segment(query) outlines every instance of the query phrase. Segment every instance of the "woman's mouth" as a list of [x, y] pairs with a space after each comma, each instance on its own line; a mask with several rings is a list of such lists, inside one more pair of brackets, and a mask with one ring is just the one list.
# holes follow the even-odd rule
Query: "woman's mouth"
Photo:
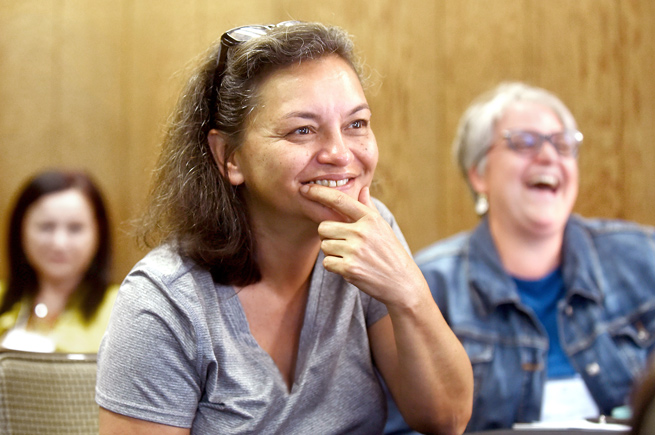
[[533, 177], [529, 179], [527, 183], [528, 187], [533, 188], [549, 190], [553, 191], [553, 192], [557, 190], [560, 184], [560, 180], [556, 176], [548, 174], [542, 174]]
[[324, 186], [333, 188], [336, 187], [340, 187], [346, 185], [350, 179], [346, 178], [347, 179], [334, 180], [330, 180], [322, 179], [310, 181], [304, 184], [316, 184]]

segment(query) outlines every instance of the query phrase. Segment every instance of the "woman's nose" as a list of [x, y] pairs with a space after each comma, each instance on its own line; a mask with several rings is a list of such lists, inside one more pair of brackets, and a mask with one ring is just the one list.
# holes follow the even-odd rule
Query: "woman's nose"
[[544, 139], [540, 147], [536, 153], [535, 158], [539, 160], [550, 161], [555, 160], [559, 157], [559, 153], [555, 145], [548, 139]]
[[336, 132], [326, 136], [321, 144], [321, 148], [318, 153], [317, 160], [322, 164], [328, 164], [340, 166], [345, 166], [349, 164], [353, 158], [353, 154], [350, 148], [346, 142], [341, 132]]
[[59, 229], [55, 230], [52, 236], [52, 240], [53, 246], [57, 247], [58, 248], [62, 248], [66, 246], [69, 240], [70, 235], [68, 233], [65, 229]]

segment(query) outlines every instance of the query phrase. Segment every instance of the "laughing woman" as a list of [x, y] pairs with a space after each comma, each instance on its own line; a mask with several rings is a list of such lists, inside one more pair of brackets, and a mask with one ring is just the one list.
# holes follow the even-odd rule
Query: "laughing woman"
[[97, 393], [102, 433], [322, 433], [380, 434], [385, 423], [385, 398], [375, 370], [383, 376], [408, 422], [420, 431], [451, 434], [463, 432], [471, 412], [472, 372], [465, 352], [445, 322], [389, 210], [370, 196], [369, 190], [379, 154], [371, 126], [371, 111], [363, 90], [350, 38], [340, 29], [313, 23], [288, 22], [272, 26], [248, 26], [227, 32], [201, 59], [180, 100], [164, 143], [142, 236], [156, 246], [130, 273], [121, 288], [107, 334], [100, 351]]
[[476, 229], [437, 243], [415, 255], [443, 314], [469, 354], [476, 375], [473, 414], [467, 430], [476, 431], [510, 427], [517, 422], [572, 420], [608, 415], [630, 402], [630, 393], [655, 346], [655, 229], [620, 220], [588, 219], [572, 213], [578, 192], [579, 176], [578, 159], [582, 138], [573, 115], [560, 99], [548, 91], [521, 83], [505, 83], [476, 99], [462, 117], [454, 147], [460, 167], [476, 198], [476, 211], [483, 216]]

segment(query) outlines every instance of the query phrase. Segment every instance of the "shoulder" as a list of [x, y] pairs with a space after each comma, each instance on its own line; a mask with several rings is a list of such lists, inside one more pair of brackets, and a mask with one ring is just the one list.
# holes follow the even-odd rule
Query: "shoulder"
[[[115, 337], [127, 340], [128, 335], [130, 343], [124, 346], [138, 346], [171, 336], [178, 337], [182, 342], [187, 343], [192, 352], [196, 342], [195, 337], [206, 321], [206, 301], [216, 294], [214, 282], [209, 271], [199, 266], [193, 261], [177, 253], [174, 248], [164, 245], [153, 250], [137, 263], [123, 281], [115, 297], [108, 330]], [[114, 289], [111, 288], [108, 298], [112, 298]]]
[[655, 249], [655, 228], [626, 220], [595, 218], [584, 218], [576, 215], [572, 215], [569, 221], [567, 232], [575, 241], [579, 234], [583, 234], [589, 239], [591, 243], [597, 247], [605, 247], [609, 249], [614, 246], [636, 246], [642, 249]]
[[375, 206], [380, 214], [385, 220], [391, 224], [391, 223], [395, 223], [395, 219], [392, 213], [388, 208], [386, 205], [376, 198], [371, 198], [372, 201]]
[[130, 308], [137, 307], [149, 311], [171, 310], [188, 313], [190, 317], [194, 316], [206, 297], [215, 287], [210, 271], [198, 265], [195, 261], [181, 255], [172, 246], [164, 245], [153, 250], [134, 266], [121, 285], [116, 300], [117, 306]]
[[[22, 301], [18, 301], [9, 309], [0, 315], [0, 335], [4, 333], [8, 329], [14, 326], [18, 317], [22, 303]], [[4, 282], [0, 280], [0, 303], [4, 298], [6, 290], [6, 286]]]
[[[20, 309], [21, 303], [17, 302], [11, 309], [5, 312], [0, 315], [0, 335], [4, 334], [4, 332], [13, 327], [16, 322]], [[6, 289], [4, 282], [0, 281], [0, 301], [3, 300]]]
[[588, 231], [593, 236], [599, 236], [628, 235], [633, 234], [653, 238], [655, 235], [655, 228], [650, 226], [644, 225], [630, 221], [618, 219], [592, 218], [585, 218], [578, 215], [571, 215], [570, 224]]
[[435, 265], [442, 261], [445, 261], [462, 255], [468, 250], [468, 242], [471, 236], [471, 232], [468, 231], [459, 233], [437, 242], [417, 252], [414, 259], [421, 268], [428, 267], [431, 265]]
[[135, 271], [145, 272], [152, 275], [159, 276], [166, 279], [170, 279], [184, 272], [184, 258], [170, 245], [162, 245], [149, 252], [136, 264], [131, 273]]
[[126, 278], [121, 287], [124, 287], [127, 281], [144, 278], [168, 288], [180, 285], [184, 286], [184, 282], [193, 281], [201, 277], [212, 280], [208, 270], [200, 266], [193, 260], [178, 253], [178, 252], [172, 245], [162, 245], [152, 250], [141, 260], [135, 265]]
[[[650, 283], [655, 282], [655, 236], [654, 228], [627, 221], [606, 219], [589, 219], [573, 215], [569, 220], [565, 232], [563, 251], [567, 264], [572, 264], [574, 271], [567, 272], [581, 278], [593, 279], [600, 284], [588, 284], [593, 285], [620, 288], [649, 288], [643, 283]], [[624, 282], [641, 282], [636, 286]], [[615, 284], [601, 284], [607, 281]]]

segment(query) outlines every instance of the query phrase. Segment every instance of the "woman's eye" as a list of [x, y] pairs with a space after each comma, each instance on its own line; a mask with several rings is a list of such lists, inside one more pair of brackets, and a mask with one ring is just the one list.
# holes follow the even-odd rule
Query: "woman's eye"
[[357, 129], [366, 127], [368, 124], [369, 123], [365, 120], [357, 120], [352, 123], [351, 122], [351, 127]]
[[300, 127], [296, 129], [291, 133], [296, 134], [304, 135], [312, 133], [311, 132], [310, 128], [306, 126], [302, 127]]
[[75, 223], [77, 224], [70, 224], [68, 228], [69, 232], [72, 234], [76, 234], [82, 232], [82, 231], [84, 228], [85, 227], [81, 224]]
[[44, 232], [50, 232], [54, 231], [55, 227], [55, 224], [51, 222], [46, 222], [39, 224], [37, 227], [39, 231]]

